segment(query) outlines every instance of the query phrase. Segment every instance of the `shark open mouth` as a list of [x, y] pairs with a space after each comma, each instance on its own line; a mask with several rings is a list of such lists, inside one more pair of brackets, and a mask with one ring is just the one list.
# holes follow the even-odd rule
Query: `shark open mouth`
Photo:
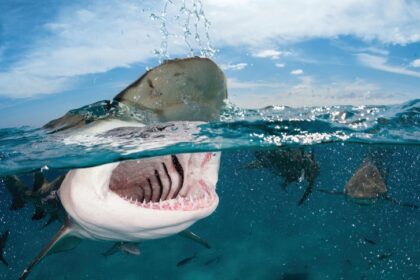
[[212, 157], [211, 153], [206, 153], [202, 158], [199, 168], [192, 165], [191, 158], [185, 162], [178, 158], [186, 155], [174, 155], [157, 157], [148, 159], [123, 161], [113, 170], [110, 181], [109, 188], [111, 191], [130, 203], [143, 208], [162, 210], [191, 211], [211, 207], [217, 198], [214, 186], [204, 180], [204, 176], [202, 167], [206, 165]]

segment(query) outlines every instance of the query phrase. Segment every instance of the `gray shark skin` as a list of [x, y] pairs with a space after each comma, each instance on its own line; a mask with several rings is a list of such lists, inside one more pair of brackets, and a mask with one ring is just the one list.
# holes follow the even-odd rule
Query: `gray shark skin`
[[283, 177], [283, 189], [287, 191], [287, 186], [291, 183], [296, 182], [300, 182], [306, 179], [307, 183], [307, 187], [302, 197], [298, 202], [298, 205], [302, 205], [308, 198], [312, 192], [315, 181], [319, 173], [319, 164], [316, 162], [313, 151], [309, 152], [299, 148], [278, 148], [274, 150], [262, 151], [256, 151], [255, 154], [256, 160], [245, 166], [248, 168], [268, 168], [276, 175]]
[[[159, 122], [176, 121], [207, 121], [217, 119], [227, 97], [227, 92], [226, 79], [222, 71], [211, 59], [195, 57], [193, 58], [179, 59], [169, 60], [145, 73], [141, 77], [119, 93], [112, 101], [102, 101], [100, 110], [107, 112], [113, 110], [118, 102], [133, 108], [139, 109], [145, 112], [152, 112]], [[64, 116], [49, 122], [43, 127], [52, 133], [64, 131], [69, 129], [82, 128], [95, 120], [90, 116], [75, 114], [71, 111]]]
[[368, 199], [373, 198], [377, 198], [383, 195], [387, 192], [387, 188], [384, 180], [378, 168], [369, 160], [363, 162], [363, 163], [350, 179], [347, 183], [344, 189], [344, 193], [348, 196], [352, 198], [366, 198]]
[[344, 189], [344, 194], [354, 202], [363, 205], [367, 205], [372, 203], [378, 199], [383, 199], [398, 205], [414, 209], [419, 209], [418, 205], [401, 201], [388, 195], [388, 191], [385, 178], [384, 179], [382, 174], [387, 174], [378, 167], [378, 163], [375, 163], [369, 155], [363, 161], [361, 165], [352, 176], [345, 186]]
[[[216, 186], [220, 161], [220, 153], [201, 153], [170, 155], [136, 160], [129, 160], [111, 163], [93, 167], [70, 170], [66, 175], [49, 183], [39, 174], [34, 174], [34, 186], [31, 191], [15, 176], [6, 177], [6, 185], [13, 198], [13, 208], [19, 209], [29, 202], [33, 203], [36, 209], [33, 219], [41, 218], [46, 214], [58, 218], [64, 223], [59, 231], [23, 271], [18, 279], [26, 279], [31, 271], [45, 256], [74, 249], [83, 239], [113, 241], [120, 244], [104, 253], [110, 255], [119, 250], [137, 252], [131, 248], [125, 248], [124, 244], [136, 244], [141, 241], [155, 239], [178, 234], [210, 249], [209, 243], [186, 229], [195, 222], [208, 216], [216, 209], [219, 200], [216, 191]], [[118, 94], [112, 101], [102, 102], [100, 109], [107, 113], [120, 104], [152, 113], [159, 122], [184, 121], [196, 121], [207, 122], [217, 119], [227, 98], [226, 79], [220, 68], [211, 59], [196, 57], [192, 58], [169, 60], [147, 72], [136, 81]], [[51, 133], [98, 135], [123, 128], [145, 128], [147, 124], [132, 121], [116, 120], [110, 116], [99, 120], [70, 111], [62, 117], [49, 122], [43, 128]], [[52, 211], [49, 204], [45, 203], [50, 197], [59, 202], [62, 211]]]

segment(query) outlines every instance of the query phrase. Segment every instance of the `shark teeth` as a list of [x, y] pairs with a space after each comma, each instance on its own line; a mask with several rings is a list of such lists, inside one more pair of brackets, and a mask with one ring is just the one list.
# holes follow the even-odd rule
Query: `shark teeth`
[[201, 181], [197, 188], [194, 188], [194, 192], [192, 194], [191, 192], [185, 196], [178, 195], [176, 198], [165, 200], [160, 199], [160, 200], [156, 202], [150, 201], [146, 202], [145, 200], [141, 201], [136, 198], [126, 196], [121, 197], [126, 201], [132, 204], [145, 209], [157, 210], [176, 211], [192, 211], [204, 208], [210, 207], [218, 197], [214, 190], [209, 188], [207, 185], [202, 182]]

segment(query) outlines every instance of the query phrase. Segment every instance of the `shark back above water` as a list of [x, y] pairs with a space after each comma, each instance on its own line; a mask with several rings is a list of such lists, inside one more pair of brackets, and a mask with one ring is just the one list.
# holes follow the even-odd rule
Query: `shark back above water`
[[[77, 246], [82, 239], [86, 239], [133, 243], [145, 240], [161, 238], [180, 233], [208, 248], [207, 242], [186, 229], [194, 223], [210, 215], [218, 206], [218, 197], [216, 191], [220, 161], [220, 153], [200, 153], [169, 155], [136, 160], [128, 160], [87, 168], [75, 169], [68, 172], [62, 182], [57, 193], [66, 214], [62, 227], [53, 238], [30, 263], [19, 278], [24, 280], [29, 273], [46, 255], [69, 250]], [[115, 97], [113, 101], [104, 103], [103, 110], [111, 110], [116, 102], [131, 107], [153, 113], [160, 122], [175, 121], [214, 121], [219, 115], [227, 97], [226, 82], [224, 74], [214, 62], [207, 58], [195, 58], [179, 59], [167, 61], [149, 71]], [[62, 117], [47, 123], [43, 128], [51, 133], [86, 134], [105, 133], [122, 127], [129, 128], [143, 127], [147, 124], [117, 120], [110, 118], [95, 120], [70, 112]]]
[[[102, 101], [98, 109], [106, 113], [116, 109], [119, 104], [147, 113], [152, 113], [158, 122], [177, 121], [205, 121], [214, 120], [218, 118], [227, 98], [227, 92], [226, 79], [223, 72], [211, 59], [195, 57], [191, 58], [169, 60], [143, 74], [140, 78], [124, 89], [110, 101]], [[52, 133], [66, 131], [77, 128], [83, 128], [93, 122], [98, 122], [91, 116], [77, 113], [71, 111], [63, 116], [47, 123], [43, 128]]]

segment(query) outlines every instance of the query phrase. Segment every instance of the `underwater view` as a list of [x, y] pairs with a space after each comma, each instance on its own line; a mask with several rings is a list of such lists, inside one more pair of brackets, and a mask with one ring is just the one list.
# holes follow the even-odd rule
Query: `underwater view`
[[[3, 3], [3, 36], [9, 45], [30, 39], [22, 35], [10, 35], [21, 28], [16, 19], [28, 17], [27, 11], [34, 8], [35, 22], [53, 34], [46, 38], [67, 38], [57, 53], [38, 40], [38, 49], [12, 52], [0, 43], [0, 101], [0, 256], [0, 279], [276, 279], [285, 280], [340, 279], [420, 279], [420, 111], [418, 43], [420, 35], [409, 29], [417, 23], [404, 24], [395, 39], [359, 30], [313, 31], [302, 34], [274, 33], [284, 41], [266, 41], [235, 30], [234, 35], [244, 39], [241, 44], [227, 43], [232, 34], [220, 27], [224, 12], [234, 4], [212, 1], [167, 1], [141, 3], [129, 1], [67, 5], [60, 2], [42, 9], [27, 3]], [[354, 53], [361, 65], [351, 65], [345, 59], [325, 64], [333, 70], [316, 69], [305, 48], [321, 47], [326, 55], [340, 57], [337, 50]], [[257, 16], [268, 13], [270, 5], [280, 13], [285, 8], [297, 12], [291, 3], [279, 3], [267, 0], [258, 5], [251, 1], [234, 5], [251, 22], [250, 10]], [[123, 43], [93, 47], [90, 53], [84, 40], [100, 41], [106, 39], [87, 36], [91, 32], [112, 37], [114, 25]], [[347, 13], [358, 18], [359, 8], [317, 4], [331, 12], [314, 9], [323, 18]], [[322, 76], [340, 80], [345, 73], [357, 78], [350, 84], [314, 82]], [[410, 54], [410, 67], [396, 68], [397, 53], [402, 57], [405, 47]], [[409, 16], [420, 14], [420, 5], [402, 1], [399, 11], [413, 9]], [[139, 34], [124, 35], [131, 28], [137, 30], [142, 25], [147, 39], [140, 39]], [[273, 74], [274, 69], [287, 69], [289, 77]], [[129, 56], [143, 52], [150, 42], [149, 56]], [[54, 10], [58, 15], [49, 21], [45, 15]], [[359, 69], [363, 63], [372, 62], [370, 70]], [[66, 49], [76, 41], [81, 45], [74, 50]], [[239, 24], [241, 18], [231, 11], [234, 22]], [[399, 17], [385, 13], [397, 25]], [[323, 19], [316, 17], [313, 23], [322, 26]], [[393, 53], [393, 60], [377, 60]], [[277, 51], [273, 48], [287, 47], [290, 51]], [[126, 49], [125, 40], [135, 46]], [[50, 60], [44, 51], [57, 59]]]

